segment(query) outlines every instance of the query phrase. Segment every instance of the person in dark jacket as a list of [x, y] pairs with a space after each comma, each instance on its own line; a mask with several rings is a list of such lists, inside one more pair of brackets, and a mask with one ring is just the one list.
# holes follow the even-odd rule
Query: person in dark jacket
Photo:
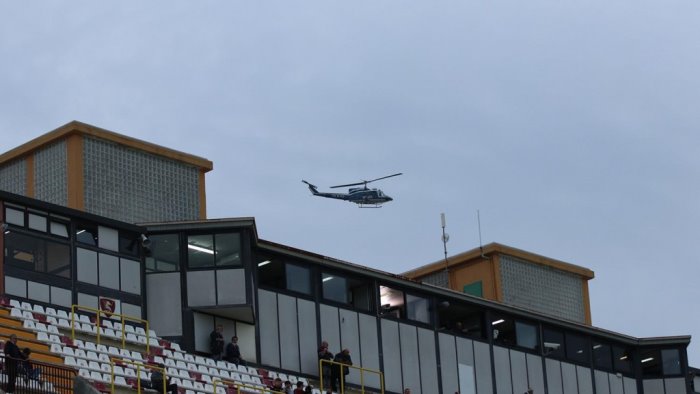
[[15, 386], [18, 369], [18, 364], [26, 358], [17, 345], [17, 337], [15, 334], [11, 334], [8, 341], [5, 344], [4, 350], [5, 356], [5, 365], [7, 376], [6, 394], [13, 394], [15, 390]]
[[222, 334], [223, 330], [223, 327], [220, 323], [210, 334], [210, 351], [214, 360], [222, 360], [222, 354], [224, 350], [224, 344], [225, 342]]
[[238, 336], [233, 336], [230, 343], [226, 347], [225, 355], [224, 359], [229, 362], [239, 365], [246, 365], [244, 360], [242, 359], [239, 345], [238, 344]]
[[152, 380], [150, 385], [152, 389], [158, 391], [156, 392], [162, 393], [165, 391], [171, 394], [178, 394], [178, 388], [177, 384], [170, 383], [170, 379], [164, 379], [163, 372], [164, 368], [163, 364], [157, 364], [158, 369], [153, 369], [150, 379]]
[[[330, 388], [331, 384], [330, 381], [332, 377], [332, 365], [328, 363], [323, 363], [321, 371], [319, 371], [322, 376], [325, 388]], [[321, 343], [318, 349], [318, 359], [332, 361], [334, 357], [332, 353], [328, 350], [329, 346], [328, 342], [324, 340]], [[325, 389], [322, 386], [321, 389]]]
[[[338, 385], [337, 384], [338, 382], [342, 382], [341, 386], [341, 393], [345, 393], [345, 388], [346, 378], [349, 373], [349, 368], [340, 365], [334, 364], [332, 370], [331, 387], [332, 391], [337, 392]], [[352, 365], [352, 361], [350, 355], [350, 351], [346, 348], [336, 355], [334, 359], [335, 362], [347, 365]]]

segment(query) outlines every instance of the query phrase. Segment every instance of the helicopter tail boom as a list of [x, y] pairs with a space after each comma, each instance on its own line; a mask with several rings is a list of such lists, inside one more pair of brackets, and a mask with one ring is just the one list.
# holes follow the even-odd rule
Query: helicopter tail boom
[[317, 186], [314, 185], [304, 180], [302, 180], [302, 182], [308, 185], [309, 189], [312, 193], [314, 195], [320, 194], [319, 193], [317, 189]]

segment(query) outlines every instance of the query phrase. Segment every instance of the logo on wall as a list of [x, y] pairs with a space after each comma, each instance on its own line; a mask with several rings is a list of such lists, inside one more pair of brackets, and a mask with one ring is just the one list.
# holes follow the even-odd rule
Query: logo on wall
[[99, 308], [107, 317], [111, 317], [111, 315], [115, 312], [116, 304], [116, 300], [104, 297], [100, 297], [99, 300]]

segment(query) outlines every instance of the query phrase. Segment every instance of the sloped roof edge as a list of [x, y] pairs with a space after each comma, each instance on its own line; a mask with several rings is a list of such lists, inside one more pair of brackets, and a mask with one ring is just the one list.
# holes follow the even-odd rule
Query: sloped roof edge
[[[476, 248], [448, 257], [447, 262], [448, 267], [454, 267], [465, 263], [474, 259], [492, 254], [502, 254], [514, 256], [534, 263], [550, 267], [572, 273], [580, 276], [586, 279], [594, 279], [594, 272], [590, 269], [547, 257], [498, 243], [491, 243], [480, 248]], [[427, 275], [437, 271], [445, 269], [445, 259], [437, 261], [403, 273], [401, 274], [413, 279]]]
[[62, 126], [42, 135], [8, 151], [0, 155], [0, 165], [12, 161], [72, 134], [78, 134], [85, 135], [105, 140], [184, 163], [197, 167], [205, 172], [213, 170], [213, 164], [210, 160], [190, 154], [168, 148], [111, 131], [88, 124], [77, 121], [72, 121]]

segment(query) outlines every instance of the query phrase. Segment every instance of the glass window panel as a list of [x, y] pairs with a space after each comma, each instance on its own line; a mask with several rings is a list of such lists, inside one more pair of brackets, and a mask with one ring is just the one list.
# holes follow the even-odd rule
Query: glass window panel
[[325, 299], [346, 304], [348, 303], [348, 295], [347, 282], [346, 278], [340, 276], [323, 273], [322, 278], [322, 282], [323, 296]]
[[282, 262], [272, 258], [264, 257], [258, 263], [258, 277], [260, 285], [278, 289], [286, 289], [285, 266]]
[[595, 368], [609, 371], [612, 370], [612, 358], [611, 347], [607, 344], [601, 343], [594, 340], [592, 350], [594, 366]]
[[55, 275], [67, 278], [71, 278], [71, 267], [70, 250], [69, 245], [52, 242], [47, 242], [47, 259], [46, 272]]
[[439, 329], [457, 334], [480, 338], [484, 338], [483, 319], [483, 312], [479, 308], [466, 304], [457, 303], [456, 301], [440, 301], [437, 306], [439, 323]]
[[517, 343], [515, 325], [514, 320], [510, 317], [494, 313], [492, 316], [490, 324], [494, 341], [499, 344], [511, 346], [515, 346]]
[[5, 234], [5, 255], [7, 263], [24, 269], [56, 275], [69, 278], [70, 276], [70, 249], [68, 245], [41, 239], [14, 232]]
[[213, 267], [215, 265], [214, 254], [213, 236], [209, 234], [204, 235], [188, 235], [188, 266], [191, 268]]
[[311, 294], [311, 284], [310, 271], [308, 268], [293, 264], [287, 263], [286, 266], [286, 286], [287, 290], [293, 291], [305, 294]]
[[20, 226], [25, 226], [24, 217], [24, 211], [10, 208], [5, 208], [5, 221], [8, 223]]
[[97, 226], [83, 223], [76, 225], [76, 240], [77, 242], [92, 246], [98, 246], [98, 231]]
[[613, 362], [614, 370], [621, 373], [630, 374], [632, 371], [632, 358], [631, 349], [618, 346], [612, 346]]
[[658, 377], [662, 376], [662, 365], [661, 354], [658, 349], [652, 349], [648, 350], [644, 350], [640, 352], [640, 361], [642, 368], [642, 372], [644, 377]]
[[150, 243], [150, 256], [146, 257], [146, 268], [147, 272], [168, 272], [179, 271], [179, 262], [180, 258], [179, 243], [179, 238], [177, 234], [163, 234], [161, 235], [153, 235], [149, 236]]
[[589, 338], [579, 335], [571, 333], [566, 333], [565, 337], [566, 339], [566, 358], [571, 361], [587, 364], [591, 361], [589, 359], [590, 353], [590, 343]]
[[538, 343], [537, 326], [530, 324], [518, 321], [517, 320], [515, 324], [516, 328], [516, 338], [518, 346], [530, 349], [537, 349]]
[[215, 250], [216, 264], [218, 266], [237, 266], [241, 265], [241, 248], [240, 233], [224, 233], [215, 235], [215, 244], [216, 252]]
[[679, 375], [681, 374], [680, 355], [678, 349], [665, 349], [661, 351], [661, 355], [663, 366], [663, 372], [665, 376]]
[[51, 221], [50, 224], [50, 230], [51, 234], [67, 238], [68, 236], [68, 228], [67, 224], [53, 221]]
[[119, 252], [122, 254], [127, 254], [133, 256], [138, 256], [141, 243], [141, 235], [136, 233], [121, 231], [119, 234]]
[[559, 358], [564, 358], [565, 354], [564, 335], [562, 331], [551, 328], [545, 327], [543, 330], [543, 354], [548, 357]]
[[47, 219], [46, 217], [30, 213], [28, 215], [28, 228], [35, 230], [45, 232], [47, 231]]
[[380, 315], [385, 316], [392, 316], [398, 318], [405, 318], [404, 295], [402, 291], [390, 288], [386, 286], [380, 286]]
[[426, 298], [416, 296], [408, 294], [406, 295], [407, 311], [407, 317], [408, 319], [425, 323], [431, 323], [430, 312], [430, 300]]

